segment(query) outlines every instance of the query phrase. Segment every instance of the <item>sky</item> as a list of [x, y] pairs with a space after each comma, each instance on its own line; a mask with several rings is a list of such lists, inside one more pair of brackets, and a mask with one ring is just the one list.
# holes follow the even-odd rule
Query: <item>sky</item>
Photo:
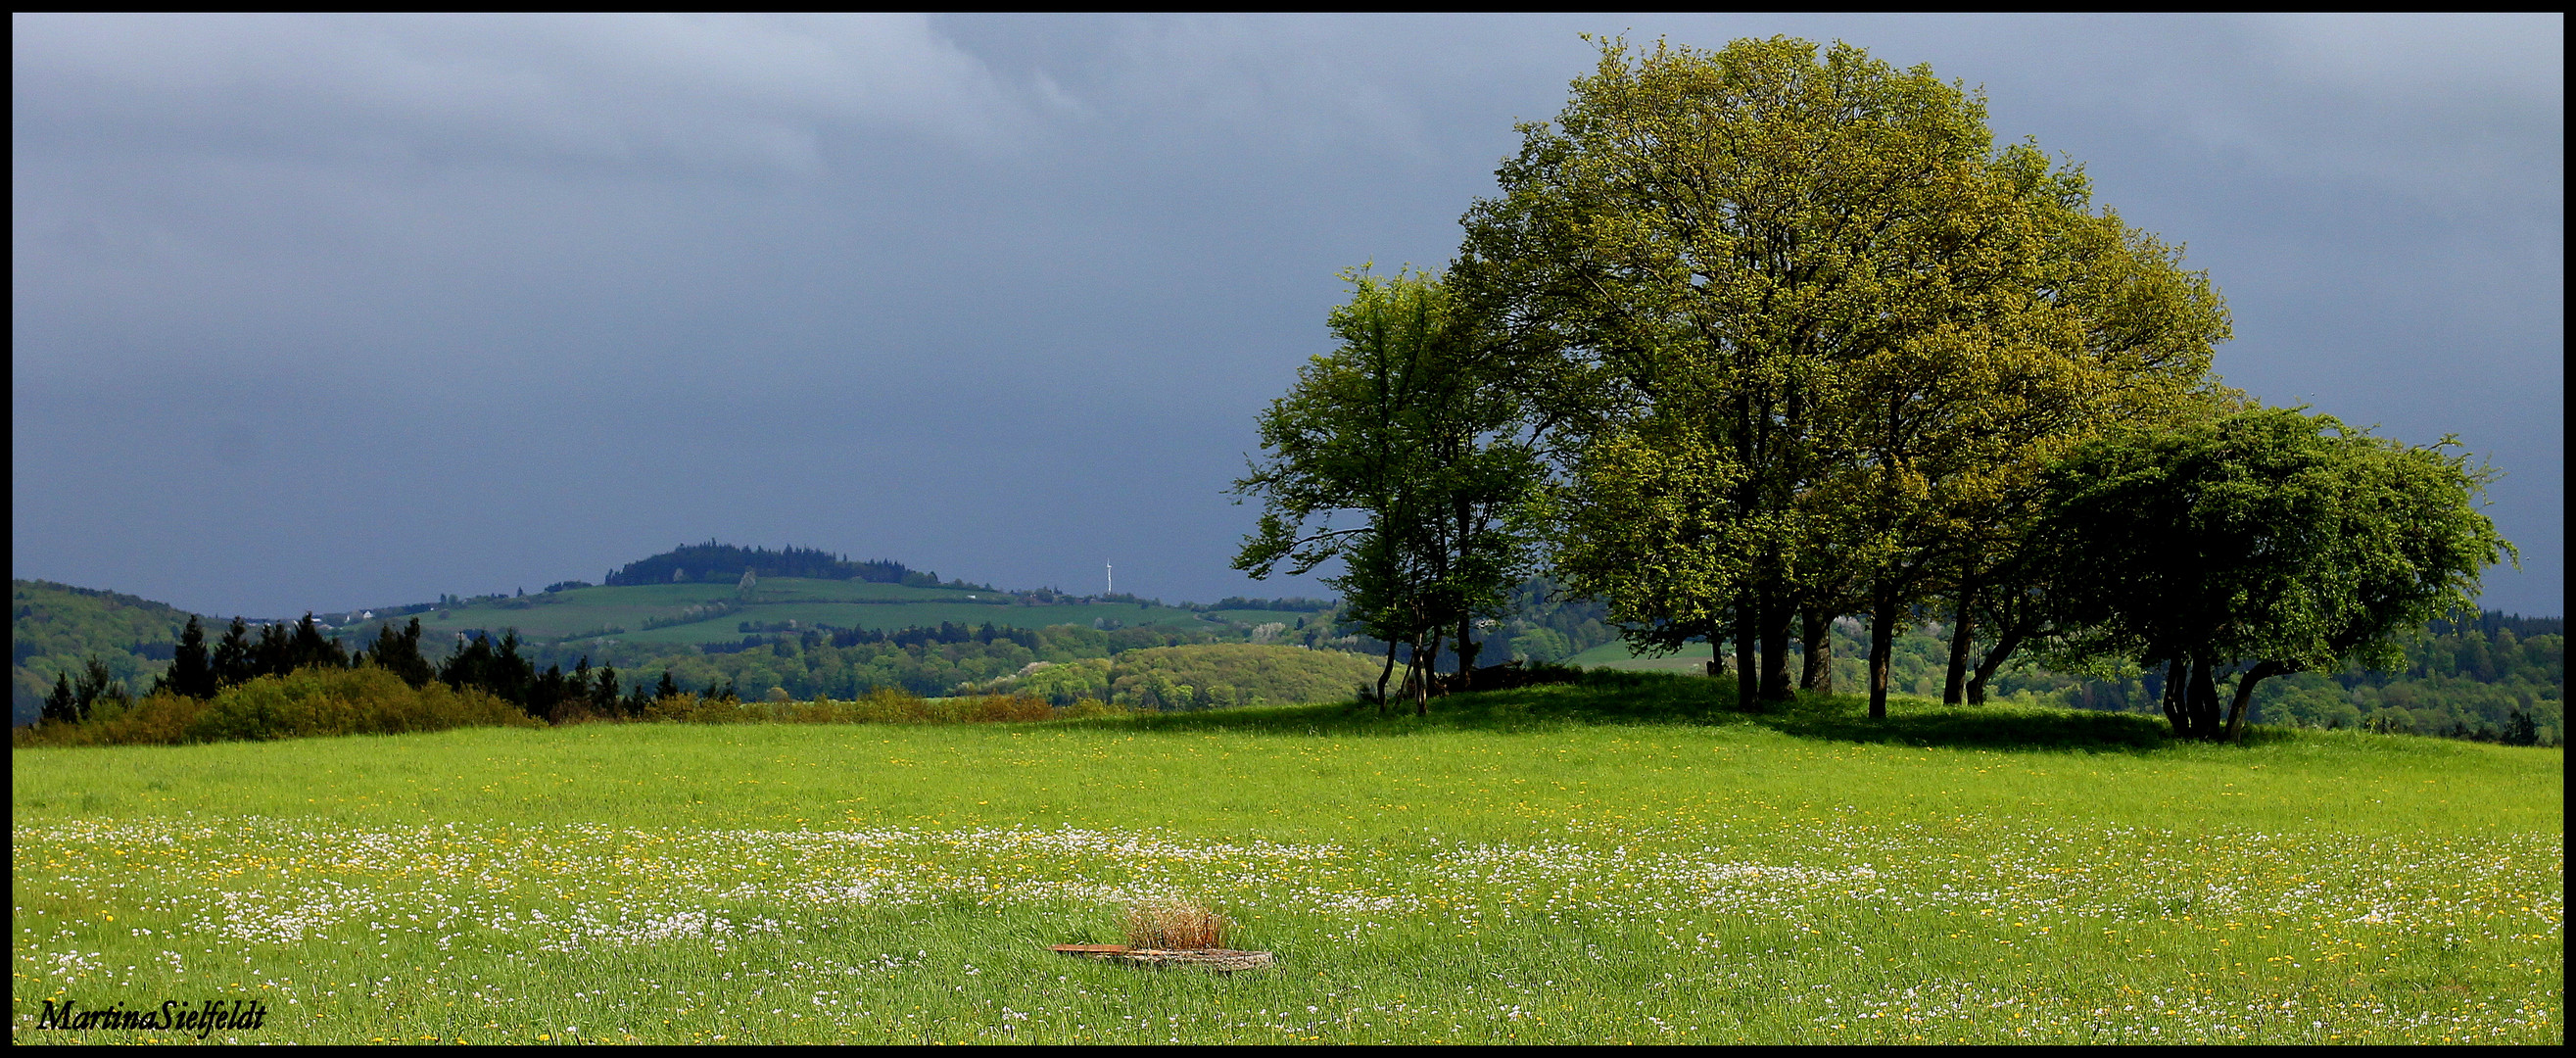
[[1251, 581], [1228, 566], [1258, 510], [1225, 494], [1257, 446], [1254, 418], [1320, 352], [1345, 267], [1440, 266], [1523, 122], [1551, 119], [1598, 54], [1582, 33], [1714, 48], [1744, 36], [1842, 40], [1986, 92], [1993, 132], [2086, 166], [2098, 203], [2186, 250], [2227, 297], [2236, 331], [2216, 360], [2224, 380], [2274, 404], [2305, 404], [2416, 445], [2456, 437], [2502, 472], [2487, 509], [2523, 559], [2486, 577], [2486, 606], [2563, 615], [2563, 16], [2205, 17], [1670, 16], [1386, 17], [13, 15], [13, 575], [129, 592], [213, 615], [293, 616], [583, 580], [686, 541], [815, 547], [1011, 588], [1117, 589], [1172, 600], [1329, 593], [1311, 580]]

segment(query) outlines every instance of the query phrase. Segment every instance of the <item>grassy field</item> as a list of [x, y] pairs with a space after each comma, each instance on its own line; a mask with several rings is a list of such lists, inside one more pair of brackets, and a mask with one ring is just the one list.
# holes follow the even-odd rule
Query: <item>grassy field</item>
[[[2243, 748], [2167, 744], [2144, 717], [1899, 702], [1891, 721], [1872, 726], [1843, 698], [1751, 717], [1721, 711], [1727, 681], [1602, 674], [1589, 683], [1451, 698], [1428, 721], [1335, 705], [968, 728], [603, 726], [192, 747], [19, 751], [13, 755], [13, 1043], [174, 1039], [167, 1031], [35, 1031], [41, 1000], [137, 1005], [259, 997], [273, 1010], [263, 1029], [214, 1033], [244, 1042], [1747, 1042], [2563, 1042], [2563, 754], [2397, 736], [2265, 732]], [[1235, 945], [1276, 952], [1278, 968], [1227, 976], [1120, 968], [1052, 955], [1051, 943], [1114, 942], [1127, 903], [1169, 895], [1211, 902], [1239, 922]]]
[[1580, 652], [1562, 662], [1571, 666], [1639, 672], [1658, 672], [1685, 675], [1703, 675], [1711, 654], [1706, 644], [1694, 644], [1674, 654], [1659, 656], [1640, 656], [1623, 641], [1615, 640]]
[[[1052, 606], [1018, 606], [994, 601], [1006, 597], [978, 590], [797, 578], [773, 578], [760, 581], [748, 601], [739, 597], [734, 584], [691, 583], [584, 588], [420, 614], [426, 635], [439, 640], [462, 630], [516, 628], [525, 638], [545, 640], [592, 635], [613, 627], [625, 629], [614, 638], [637, 643], [691, 644], [740, 641], [742, 622], [797, 622], [890, 631], [907, 627], [935, 627], [944, 622], [1029, 628], [1110, 620], [1129, 627], [1157, 624], [1204, 625], [1199, 613], [1181, 608], [1121, 603], [1082, 603]], [[690, 607], [740, 602], [741, 609], [687, 623], [647, 630], [646, 620], [683, 616]]]

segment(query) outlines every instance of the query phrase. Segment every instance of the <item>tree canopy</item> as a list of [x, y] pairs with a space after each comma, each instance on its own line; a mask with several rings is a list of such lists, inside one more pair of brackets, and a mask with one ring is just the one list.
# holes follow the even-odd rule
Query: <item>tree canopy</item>
[[[1577, 591], [1604, 597], [1640, 644], [1665, 647], [1733, 625], [1744, 697], [1786, 698], [1788, 628], [1802, 616], [1812, 645], [1831, 616], [1865, 604], [1882, 627], [1943, 588], [1964, 593], [2033, 497], [2040, 457], [2114, 415], [2151, 416], [2203, 383], [2212, 345], [2227, 336], [2226, 314], [2204, 276], [2181, 271], [2175, 251], [2093, 208], [2080, 170], [2051, 167], [2033, 145], [1994, 146], [1981, 99], [1919, 67], [1902, 71], [1854, 47], [1779, 38], [1738, 41], [1716, 51], [1609, 41], [1555, 122], [1522, 124], [1523, 147], [1498, 170], [1501, 194], [1474, 204], [1453, 276], [1540, 412], [1567, 478], [1559, 565]], [[1874, 643], [1873, 709], [1884, 711], [1886, 643]]]
[[[2273, 675], [2338, 667], [2348, 658], [2382, 669], [2402, 663], [2399, 639], [2438, 617], [2473, 611], [2482, 570], [2515, 553], [2479, 508], [2478, 496], [2494, 475], [2451, 447], [2413, 448], [2300, 410], [2256, 407], [2178, 428], [2123, 431], [2080, 445], [2051, 468], [2039, 546], [2059, 571], [2052, 605], [2065, 631], [2060, 654], [2121, 656], [2167, 668], [2165, 710], [2180, 737], [2233, 738], [2241, 731], [2255, 685]], [[2233, 673], [2237, 681], [2223, 725], [2219, 715], [2217, 680]]]
[[[1478, 648], [1472, 637], [1473, 622], [1507, 610], [1510, 591], [1528, 574], [1531, 524], [1542, 469], [1535, 451], [1519, 435], [1521, 403], [1487, 374], [1482, 336], [1438, 275], [1405, 272], [1383, 278], [1361, 269], [1344, 272], [1353, 294], [1327, 321], [1339, 347], [1308, 362], [1291, 393], [1274, 401], [1259, 422], [1264, 455], [1234, 487], [1238, 495], [1262, 498], [1265, 510], [1234, 565], [1261, 578], [1283, 564], [1296, 574], [1340, 558], [1344, 570], [1326, 581], [1344, 594], [1346, 620], [1390, 647], [1377, 689], [1382, 702], [1398, 644], [1407, 646], [1422, 677], [1444, 634], [1453, 629], [1462, 669], [1471, 673]], [[1417, 703], [1429, 681], [1416, 678]]]

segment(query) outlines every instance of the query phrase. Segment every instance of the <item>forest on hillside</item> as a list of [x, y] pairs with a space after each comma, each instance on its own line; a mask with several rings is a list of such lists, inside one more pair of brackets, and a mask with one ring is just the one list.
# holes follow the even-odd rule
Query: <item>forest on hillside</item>
[[822, 550], [789, 546], [777, 551], [723, 544], [711, 539], [704, 544], [686, 545], [630, 563], [606, 574], [604, 584], [611, 586], [689, 582], [733, 582], [748, 573], [761, 577], [790, 577], [894, 583], [923, 587], [940, 586], [936, 572], [910, 570], [902, 563], [889, 560], [855, 561]]

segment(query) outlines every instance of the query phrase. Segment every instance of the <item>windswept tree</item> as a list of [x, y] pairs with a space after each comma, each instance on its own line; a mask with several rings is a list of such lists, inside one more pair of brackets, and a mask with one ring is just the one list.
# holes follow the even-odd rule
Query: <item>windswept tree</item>
[[1362, 270], [1344, 272], [1353, 294], [1327, 321], [1340, 346], [1309, 361], [1291, 392], [1272, 403], [1259, 422], [1264, 455], [1232, 491], [1263, 500], [1264, 512], [1233, 565], [1260, 578], [1282, 567], [1298, 575], [1338, 558], [1344, 571], [1328, 581], [1345, 595], [1347, 620], [1390, 647], [1378, 687], [1381, 703], [1398, 644], [1411, 647], [1419, 696], [1444, 636], [1453, 632], [1463, 680], [1470, 680], [1480, 646], [1473, 637], [1474, 622], [1507, 609], [1511, 590], [1528, 573], [1534, 504], [1544, 468], [1521, 435], [1521, 403], [1486, 371], [1482, 335], [1436, 275], [1406, 272], [1387, 279]]
[[[2479, 497], [2494, 475], [2445, 440], [2434, 448], [2414, 448], [2293, 409], [2255, 408], [2171, 429], [2144, 429], [2103, 437], [2076, 448], [2052, 468], [2041, 538], [2064, 574], [2053, 605], [2066, 630], [2058, 653], [2076, 658], [2109, 655], [2166, 668], [2164, 709], [2179, 738], [2234, 740], [2249, 721], [2254, 688], [2271, 676], [2336, 667], [2350, 659], [2380, 669], [2403, 664], [2399, 640], [2435, 618], [2473, 609], [2483, 570], [2516, 554], [2480, 509]], [[2220, 682], [2233, 676], [2231, 699], [2222, 720]]]

